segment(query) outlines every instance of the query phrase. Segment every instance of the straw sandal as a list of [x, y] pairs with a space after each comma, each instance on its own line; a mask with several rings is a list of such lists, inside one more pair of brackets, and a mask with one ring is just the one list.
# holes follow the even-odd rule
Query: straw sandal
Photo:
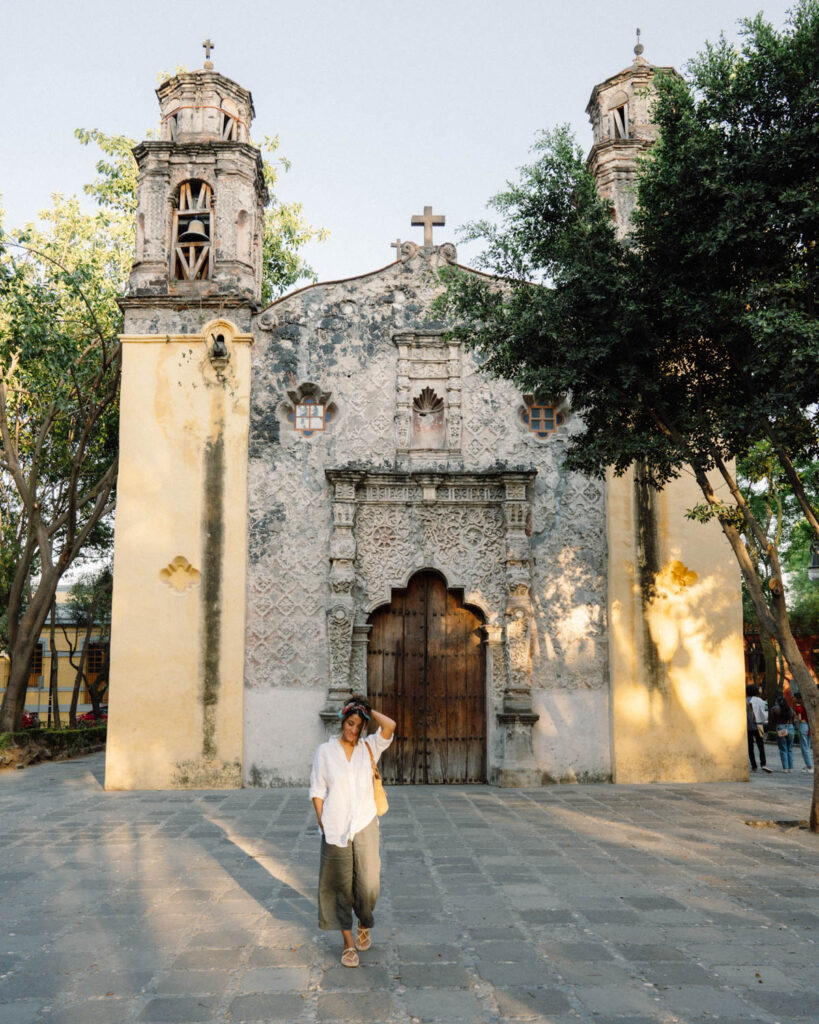
[[370, 929], [359, 926], [356, 933], [355, 942], [356, 948], [360, 951], [366, 951], [370, 949], [372, 944]]
[[351, 968], [355, 968], [359, 966], [359, 957], [356, 949], [352, 947], [344, 948], [341, 958], [341, 962], [344, 967]]

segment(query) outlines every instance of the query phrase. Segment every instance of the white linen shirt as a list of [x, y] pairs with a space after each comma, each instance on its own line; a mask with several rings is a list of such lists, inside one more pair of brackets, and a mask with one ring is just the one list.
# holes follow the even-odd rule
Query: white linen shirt
[[755, 720], [759, 724], [764, 725], [768, 724], [768, 705], [762, 698], [756, 696], [748, 698]]
[[349, 841], [369, 824], [376, 815], [372, 776], [372, 766], [367, 747], [371, 748], [375, 762], [393, 740], [384, 738], [380, 726], [377, 732], [356, 745], [349, 761], [339, 738], [334, 738], [317, 747], [311, 773], [309, 796], [323, 800], [322, 823], [326, 843], [345, 848]]

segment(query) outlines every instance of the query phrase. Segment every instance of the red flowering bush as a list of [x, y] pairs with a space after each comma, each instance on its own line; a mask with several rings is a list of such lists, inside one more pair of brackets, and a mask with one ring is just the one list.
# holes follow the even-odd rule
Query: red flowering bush
[[87, 712], [77, 716], [76, 721], [78, 727], [87, 727], [105, 723], [107, 723], [107, 713], [103, 712], [98, 720], [95, 718], [93, 712]]

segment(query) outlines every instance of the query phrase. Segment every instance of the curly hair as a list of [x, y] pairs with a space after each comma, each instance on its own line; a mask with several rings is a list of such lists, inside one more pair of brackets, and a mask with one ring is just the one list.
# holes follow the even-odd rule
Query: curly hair
[[339, 712], [339, 717], [342, 721], [342, 726], [353, 714], [358, 714], [362, 721], [362, 725], [359, 731], [356, 741], [357, 742], [366, 734], [367, 728], [370, 721], [372, 710], [371, 706], [366, 697], [356, 694], [352, 694]]

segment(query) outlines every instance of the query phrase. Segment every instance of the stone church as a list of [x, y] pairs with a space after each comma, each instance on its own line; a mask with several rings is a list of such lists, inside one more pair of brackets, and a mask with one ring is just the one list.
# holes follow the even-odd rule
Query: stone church
[[[504, 786], [611, 780], [624, 782], [728, 780], [746, 777], [740, 589], [737, 567], [717, 528], [688, 522], [682, 513], [698, 499], [686, 477], [655, 494], [638, 472], [600, 482], [566, 470], [562, 453], [578, 424], [569, 399], [532, 395], [482, 372], [479, 358], [451, 339], [432, 309], [440, 268], [458, 262], [430, 206], [411, 218], [418, 237], [396, 246], [395, 261], [360, 277], [306, 286], [260, 308], [264, 186], [260, 153], [251, 143], [252, 96], [207, 63], [202, 71], [179, 73], [159, 86], [162, 136], [135, 147], [139, 176], [135, 262], [122, 306], [125, 316], [106, 786], [110, 788], [208, 788], [305, 784], [314, 749], [338, 723], [337, 711], [351, 691], [365, 692], [399, 724], [383, 766], [390, 784], [487, 783]], [[588, 108], [595, 138], [588, 162], [623, 231], [628, 225], [637, 157], [655, 137], [648, 110], [653, 68], [639, 55], [632, 65], [594, 88]]]

